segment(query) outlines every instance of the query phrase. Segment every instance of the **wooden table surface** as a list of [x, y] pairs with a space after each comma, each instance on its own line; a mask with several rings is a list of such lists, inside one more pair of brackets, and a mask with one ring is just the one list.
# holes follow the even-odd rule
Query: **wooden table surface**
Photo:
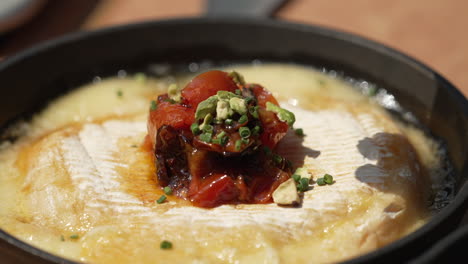
[[[351, 1], [337, 0], [291, 0], [277, 13], [277, 18], [300, 23], [321, 25], [358, 34], [397, 49], [423, 62], [436, 70], [457, 86], [467, 96], [468, 90], [468, 0], [355, 0]], [[29, 22], [21, 27], [2, 36], [0, 40], [0, 56], [4, 57], [19, 51], [38, 42], [77, 30], [90, 30], [120, 24], [165, 18], [203, 16], [206, 4], [204, 0], [75, 0], [60, 1], [49, 0], [40, 13]]]

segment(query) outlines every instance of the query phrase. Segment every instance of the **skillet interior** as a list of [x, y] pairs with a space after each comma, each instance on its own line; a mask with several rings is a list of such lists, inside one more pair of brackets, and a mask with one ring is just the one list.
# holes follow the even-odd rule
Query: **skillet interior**
[[[416, 115], [424, 126], [428, 127], [433, 134], [446, 142], [455, 168], [458, 194], [455, 200], [416, 232], [379, 250], [350, 261], [354, 263], [380, 261], [394, 262], [412, 257], [420, 253], [430, 245], [431, 241], [436, 241], [456, 227], [467, 206], [468, 194], [466, 163], [468, 144], [468, 102], [455, 88], [442, 77], [425, 66], [402, 54], [383, 46], [356, 36], [317, 27], [290, 24], [282, 22], [244, 19], [209, 19], [205, 18], [162, 21], [117, 27], [89, 33], [79, 33], [36, 47], [12, 58], [0, 65], [0, 82], [4, 88], [0, 106], [0, 122], [3, 126], [14, 118], [31, 113], [52, 99], [68, 90], [90, 81], [95, 76], [115, 75], [119, 69], [137, 69], [152, 62], [162, 62], [181, 63], [208, 59], [217, 62], [259, 59], [307, 64], [342, 71], [347, 75], [356, 78], [365, 79], [385, 88], [397, 97], [402, 106]], [[35, 249], [13, 238], [4, 232], [0, 232], [0, 254], [18, 257], [23, 260], [39, 263], [36, 255], [40, 255], [43, 261], [64, 262], [60, 259]]]

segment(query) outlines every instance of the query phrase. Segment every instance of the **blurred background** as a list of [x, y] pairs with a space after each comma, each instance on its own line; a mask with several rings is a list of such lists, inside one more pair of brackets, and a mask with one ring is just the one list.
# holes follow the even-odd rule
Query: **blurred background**
[[[284, 3], [273, 16], [274, 18], [299, 23], [321, 25], [357, 34], [385, 44], [414, 57], [438, 71], [468, 95], [468, 0], [355, 0], [351, 1], [335, 0], [289, 0]], [[7, 57], [35, 44], [70, 32], [92, 30], [115, 25], [159, 19], [205, 16], [209, 0], [69, 0], [65, 1], [53, 0], [0, 0], [0, 57]], [[253, 1], [276, 1], [274, 0], [249, 0]], [[238, 0], [231, 0], [232, 4]]]

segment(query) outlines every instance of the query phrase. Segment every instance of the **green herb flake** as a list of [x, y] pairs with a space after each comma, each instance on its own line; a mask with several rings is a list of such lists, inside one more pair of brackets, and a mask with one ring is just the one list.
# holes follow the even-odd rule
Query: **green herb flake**
[[324, 179], [325, 178], [318, 178], [316, 182], [319, 186], [327, 185], [326, 184], [326, 183]]
[[79, 235], [78, 234], [74, 234], [70, 236], [70, 239], [79, 239]]
[[309, 187], [309, 179], [307, 178], [301, 178], [299, 181], [298, 186], [297, 184], [298, 191], [303, 192], [307, 191]]
[[300, 180], [301, 178], [301, 176], [297, 174], [293, 174], [292, 177], [297, 184]]
[[233, 125], [234, 121], [231, 119], [226, 119], [225, 122], [225, 124], [229, 126], [232, 125]]
[[255, 101], [255, 97], [251, 96], [249, 96], [245, 98], [245, 100], [246, 104], [250, 104], [251, 102]]
[[252, 130], [252, 135], [257, 136], [260, 134], [261, 128], [261, 127], [257, 125], [258, 126], [255, 126]]
[[63, 241], [61, 242], [65, 241], [65, 239], [64, 235], [61, 235], [60, 237], [60, 241]]
[[165, 195], [162, 195], [157, 201], [158, 204], [161, 204], [165, 202], [167, 198]]
[[325, 174], [323, 178], [325, 183], [329, 184], [329, 185], [333, 184], [333, 176], [332, 176], [329, 174]]
[[236, 89], [235, 92], [235, 94], [240, 96], [242, 93], [240, 89]]
[[192, 124], [190, 128], [193, 134], [194, 135], [198, 135], [202, 132], [201, 131], [199, 127], [198, 122], [197, 124], [196, 122]]
[[220, 141], [220, 145], [224, 146], [228, 143], [229, 139], [227, 136], [225, 136], [219, 139], [222, 141]]
[[238, 122], [239, 124], [243, 124], [247, 122], [248, 120], [248, 119], [247, 115], [243, 115], [239, 118]]
[[247, 127], [240, 127], [239, 129], [239, 133], [242, 139], [243, 138], [249, 138], [251, 134], [251, 132], [249, 128]]
[[304, 132], [302, 128], [296, 128], [298, 129], [294, 129], [294, 131], [296, 135], [301, 137], [305, 136]]
[[274, 154], [273, 157], [272, 157], [275, 164], [281, 164], [283, 160], [283, 159], [280, 155]]
[[152, 100], [150, 104], [150, 110], [152, 111], [157, 110], [158, 105], [156, 101], [154, 100]]
[[239, 151], [241, 149], [242, 141], [243, 140], [237, 140], [235, 143], [235, 147], [236, 151]]
[[212, 133], [214, 129], [215, 128], [211, 125], [204, 125], [202, 130], [204, 131], [202, 132]]
[[256, 119], [260, 118], [259, 117], [258, 110], [258, 106], [250, 106], [249, 108], [249, 112], [252, 116], [253, 117]]
[[203, 133], [199, 136], [200, 140], [207, 143], [211, 143], [212, 141], [212, 133], [208, 132], [204, 132], [206, 133]]
[[221, 131], [220, 133], [216, 135], [216, 138], [220, 139], [221, 138], [225, 137], [226, 133], [225, 131]]
[[163, 250], [170, 249], [173, 247], [173, 246], [171, 242], [166, 240], [163, 240], [160, 245], [160, 249], [165, 249]]
[[122, 90], [118, 90], [117, 92], [117, 96], [120, 97], [124, 96], [123, 95], [123, 94]]
[[249, 138], [242, 138], [241, 140], [242, 144], [246, 144], [245, 145], [249, 144], [250, 140]]
[[166, 195], [172, 195], [172, 191], [171, 187], [167, 186], [163, 188], [163, 190]]

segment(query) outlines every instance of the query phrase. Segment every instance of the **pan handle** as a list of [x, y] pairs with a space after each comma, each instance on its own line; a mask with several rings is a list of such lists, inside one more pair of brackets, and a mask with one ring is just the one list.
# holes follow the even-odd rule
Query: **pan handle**
[[208, 0], [206, 5], [206, 16], [211, 17], [227, 17], [225, 16], [233, 17], [231, 16], [240, 17], [271, 17], [289, 0]]

